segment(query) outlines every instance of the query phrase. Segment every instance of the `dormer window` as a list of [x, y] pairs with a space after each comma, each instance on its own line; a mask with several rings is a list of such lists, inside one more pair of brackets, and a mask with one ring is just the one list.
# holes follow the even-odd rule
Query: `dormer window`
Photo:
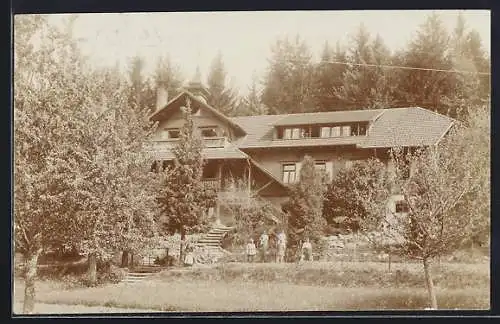
[[204, 137], [216, 137], [218, 136], [216, 127], [208, 127], [206, 128], [201, 128], [201, 136]]
[[314, 138], [328, 138], [345, 137], [362, 135], [366, 135], [367, 125], [366, 123], [350, 123], [348, 124], [318, 125], [309, 125], [289, 127], [278, 127], [275, 135], [277, 139], [291, 139]]
[[163, 133], [163, 137], [166, 139], [176, 139], [180, 137], [180, 129], [165, 129]]
[[283, 138], [286, 139], [299, 139], [305, 137], [306, 132], [305, 131], [303, 128], [285, 128], [283, 134]]

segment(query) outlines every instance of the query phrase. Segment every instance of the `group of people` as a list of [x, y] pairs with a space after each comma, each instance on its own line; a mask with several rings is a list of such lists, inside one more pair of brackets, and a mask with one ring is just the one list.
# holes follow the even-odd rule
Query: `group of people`
[[[258, 252], [260, 253], [260, 262], [268, 262], [268, 258], [270, 245], [269, 234], [265, 230], [260, 236], [258, 243], [258, 247], [254, 242], [253, 238], [250, 238], [246, 246], [246, 252], [247, 262], [253, 262]], [[280, 263], [284, 262], [285, 258], [285, 254], [287, 242], [286, 234], [280, 230], [276, 236], [275, 244], [276, 252], [275, 262]], [[299, 261], [312, 261], [313, 258], [312, 253], [312, 245], [308, 237], [304, 242], [299, 245], [300, 249]]]

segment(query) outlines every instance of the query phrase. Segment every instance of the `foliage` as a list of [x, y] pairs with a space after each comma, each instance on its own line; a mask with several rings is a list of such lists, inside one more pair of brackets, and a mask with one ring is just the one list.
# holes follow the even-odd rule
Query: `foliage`
[[251, 86], [249, 87], [249, 91], [248, 95], [243, 98], [240, 102], [235, 112], [235, 116], [244, 116], [263, 115], [267, 114], [268, 110], [266, 106], [262, 103], [261, 98], [261, 91], [257, 87], [257, 81], [254, 75]]
[[125, 83], [116, 69], [90, 69], [72, 37], [72, 24], [74, 20], [71, 16], [63, 30], [50, 26], [35, 16], [26, 16], [19, 19], [17, 25], [32, 26], [37, 30], [25, 29], [38, 37], [29, 39], [28, 35], [20, 34], [21, 39], [31, 41], [32, 45], [21, 45], [16, 53], [15, 91], [14, 98], [15, 120], [15, 221], [16, 249], [24, 252], [28, 263], [27, 280], [27, 290], [34, 294], [33, 280], [36, 273], [36, 261], [41, 251], [55, 245], [77, 246], [83, 253], [106, 259], [112, 249], [144, 240], [154, 235], [153, 216], [156, 206], [154, 199], [149, 198], [152, 192], [156, 192], [155, 183], [145, 167], [149, 162], [149, 155], [143, 151], [143, 145], [153, 128], [141, 113], [127, 104]]
[[[173, 165], [169, 166], [164, 170], [163, 185], [158, 198], [163, 216], [163, 229], [169, 234], [180, 233], [182, 242], [185, 238], [185, 235], [194, 232], [199, 232], [205, 229], [208, 224], [208, 219], [205, 212], [208, 208], [214, 205], [215, 193], [211, 190], [205, 188], [201, 180], [204, 161], [202, 154], [203, 143], [201, 137], [196, 128], [192, 116], [189, 99], [183, 109], [184, 123], [180, 131], [180, 138], [173, 150], [175, 157], [173, 161]], [[181, 257], [183, 248], [181, 244]]]
[[314, 93], [315, 109], [317, 111], [321, 111], [342, 110], [351, 104], [338, 96], [337, 91], [342, 85], [343, 74], [345, 73], [347, 69], [346, 65], [340, 64], [335, 64], [334, 62], [347, 62], [347, 54], [345, 49], [341, 46], [339, 42], [336, 43], [335, 49], [331, 48], [327, 41], [324, 46], [320, 61], [316, 64], [315, 69], [314, 85], [313, 89]]
[[363, 192], [363, 196], [373, 189], [357, 177], [360, 174], [365, 174], [369, 177], [376, 177], [380, 166], [378, 161], [355, 161], [351, 167], [341, 169], [334, 177], [326, 190], [323, 211], [323, 216], [329, 225], [336, 227], [345, 232], [358, 231], [360, 224], [360, 220], [366, 217], [367, 212], [362, 202], [358, 201], [354, 190]]
[[[433, 258], [452, 252], [458, 248], [480, 228], [488, 227], [486, 214], [489, 210], [489, 165], [489, 143], [487, 118], [482, 118], [485, 128], [467, 127], [457, 124], [438, 145], [414, 151], [393, 148], [391, 155], [389, 181], [383, 176], [374, 178], [371, 174], [363, 173], [359, 174], [360, 181], [364, 182], [373, 189], [365, 191], [354, 188], [358, 201], [362, 202], [368, 214], [361, 222], [361, 227], [375, 246], [391, 245], [394, 251], [423, 262], [432, 307], [437, 307], [429, 265]], [[398, 194], [407, 208], [407, 212], [396, 212], [386, 204]], [[385, 168], [381, 166], [379, 173], [383, 175]], [[482, 136], [477, 136], [479, 132], [483, 132]]]
[[227, 72], [224, 65], [222, 54], [219, 52], [212, 62], [207, 81], [209, 94], [208, 102], [211, 106], [227, 116], [234, 116], [238, 100], [236, 92], [231, 88], [227, 86]]
[[[392, 106], [394, 102], [395, 78], [394, 71], [380, 67], [352, 65], [348, 67], [342, 77], [342, 82], [341, 86], [337, 88], [336, 95], [355, 107], [374, 108], [386, 108]], [[347, 59], [348, 63], [361, 64], [390, 65], [392, 60], [391, 54], [381, 38], [378, 34], [372, 42], [370, 39], [370, 35], [363, 23], [359, 28], [357, 32], [352, 38], [352, 43]]]
[[235, 219], [235, 232], [233, 236], [233, 244], [242, 245], [246, 243], [249, 238], [255, 238], [264, 231], [276, 226], [281, 218], [281, 211], [277, 210], [270, 202], [254, 194], [248, 190], [248, 185], [247, 181], [239, 179], [232, 179], [225, 190], [224, 194], [219, 200], [221, 207], [229, 211]]
[[290, 199], [284, 208], [289, 212], [288, 225], [288, 235], [291, 246], [297, 246], [299, 241], [309, 237], [311, 241], [318, 244], [325, 228], [326, 222], [322, 214], [324, 195], [326, 188], [327, 174], [316, 170], [314, 161], [311, 157], [306, 155], [303, 160], [298, 183], [291, 185]]
[[297, 35], [294, 41], [289, 40], [288, 38], [278, 39], [272, 47], [272, 56], [265, 80], [262, 96], [262, 102], [268, 107], [270, 114], [275, 114], [301, 112], [309, 111], [314, 108], [313, 104], [313, 92], [312, 88], [313, 76], [313, 66], [310, 53], [307, 44]]
[[153, 79], [154, 81], [154, 85], [156, 88], [163, 87], [167, 92], [169, 100], [173, 98], [179, 94], [180, 89], [182, 85], [182, 75], [178, 66], [174, 65], [171, 60], [169, 56], [163, 56], [158, 59], [154, 73]]

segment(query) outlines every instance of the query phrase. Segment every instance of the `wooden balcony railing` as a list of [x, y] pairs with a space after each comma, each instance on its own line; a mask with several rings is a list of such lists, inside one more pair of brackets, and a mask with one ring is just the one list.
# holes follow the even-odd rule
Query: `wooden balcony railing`
[[[160, 140], [155, 140], [151, 141], [151, 149], [159, 151], [171, 149], [175, 145], [176, 145], [179, 139], [164, 139]], [[229, 140], [225, 137], [208, 137], [203, 139], [204, 145], [208, 148], [221, 148], [225, 147]]]
[[212, 148], [221, 148], [225, 147], [225, 146], [228, 141], [226, 137], [205, 137], [207, 138], [203, 138], [204, 145], [207, 147]]
[[208, 189], [212, 189], [218, 191], [220, 190], [221, 186], [220, 179], [214, 178], [212, 179], [202, 179], [202, 182], [205, 188]]

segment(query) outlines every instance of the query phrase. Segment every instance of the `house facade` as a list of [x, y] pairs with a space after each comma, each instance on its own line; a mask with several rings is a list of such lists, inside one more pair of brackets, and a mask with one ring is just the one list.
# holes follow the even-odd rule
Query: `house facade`
[[[278, 208], [288, 199], [288, 186], [299, 179], [301, 162], [305, 155], [311, 156], [315, 161], [317, 168], [325, 170], [332, 178], [341, 168], [348, 167], [355, 161], [376, 157], [389, 163], [389, 150], [393, 147], [412, 148], [433, 145], [439, 142], [450, 129], [454, 121], [447, 117], [419, 107], [360, 110], [237, 117], [229, 117], [222, 114], [215, 108], [208, 105], [206, 100], [208, 92], [197, 77], [178, 95], [167, 102], [164, 92], [159, 93], [157, 110], [149, 118], [159, 123], [152, 145], [157, 161], [173, 161], [172, 147], [178, 140], [183, 121], [183, 109], [189, 99], [195, 125], [199, 130], [204, 142], [203, 154], [206, 161], [203, 174], [203, 182], [217, 191], [219, 195], [224, 195], [231, 179], [245, 179], [251, 192], [271, 202]], [[218, 221], [230, 225], [232, 221], [231, 216], [226, 214], [218, 205], [208, 212]], [[398, 212], [398, 198], [394, 197], [389, 204], [393, 212]]]

